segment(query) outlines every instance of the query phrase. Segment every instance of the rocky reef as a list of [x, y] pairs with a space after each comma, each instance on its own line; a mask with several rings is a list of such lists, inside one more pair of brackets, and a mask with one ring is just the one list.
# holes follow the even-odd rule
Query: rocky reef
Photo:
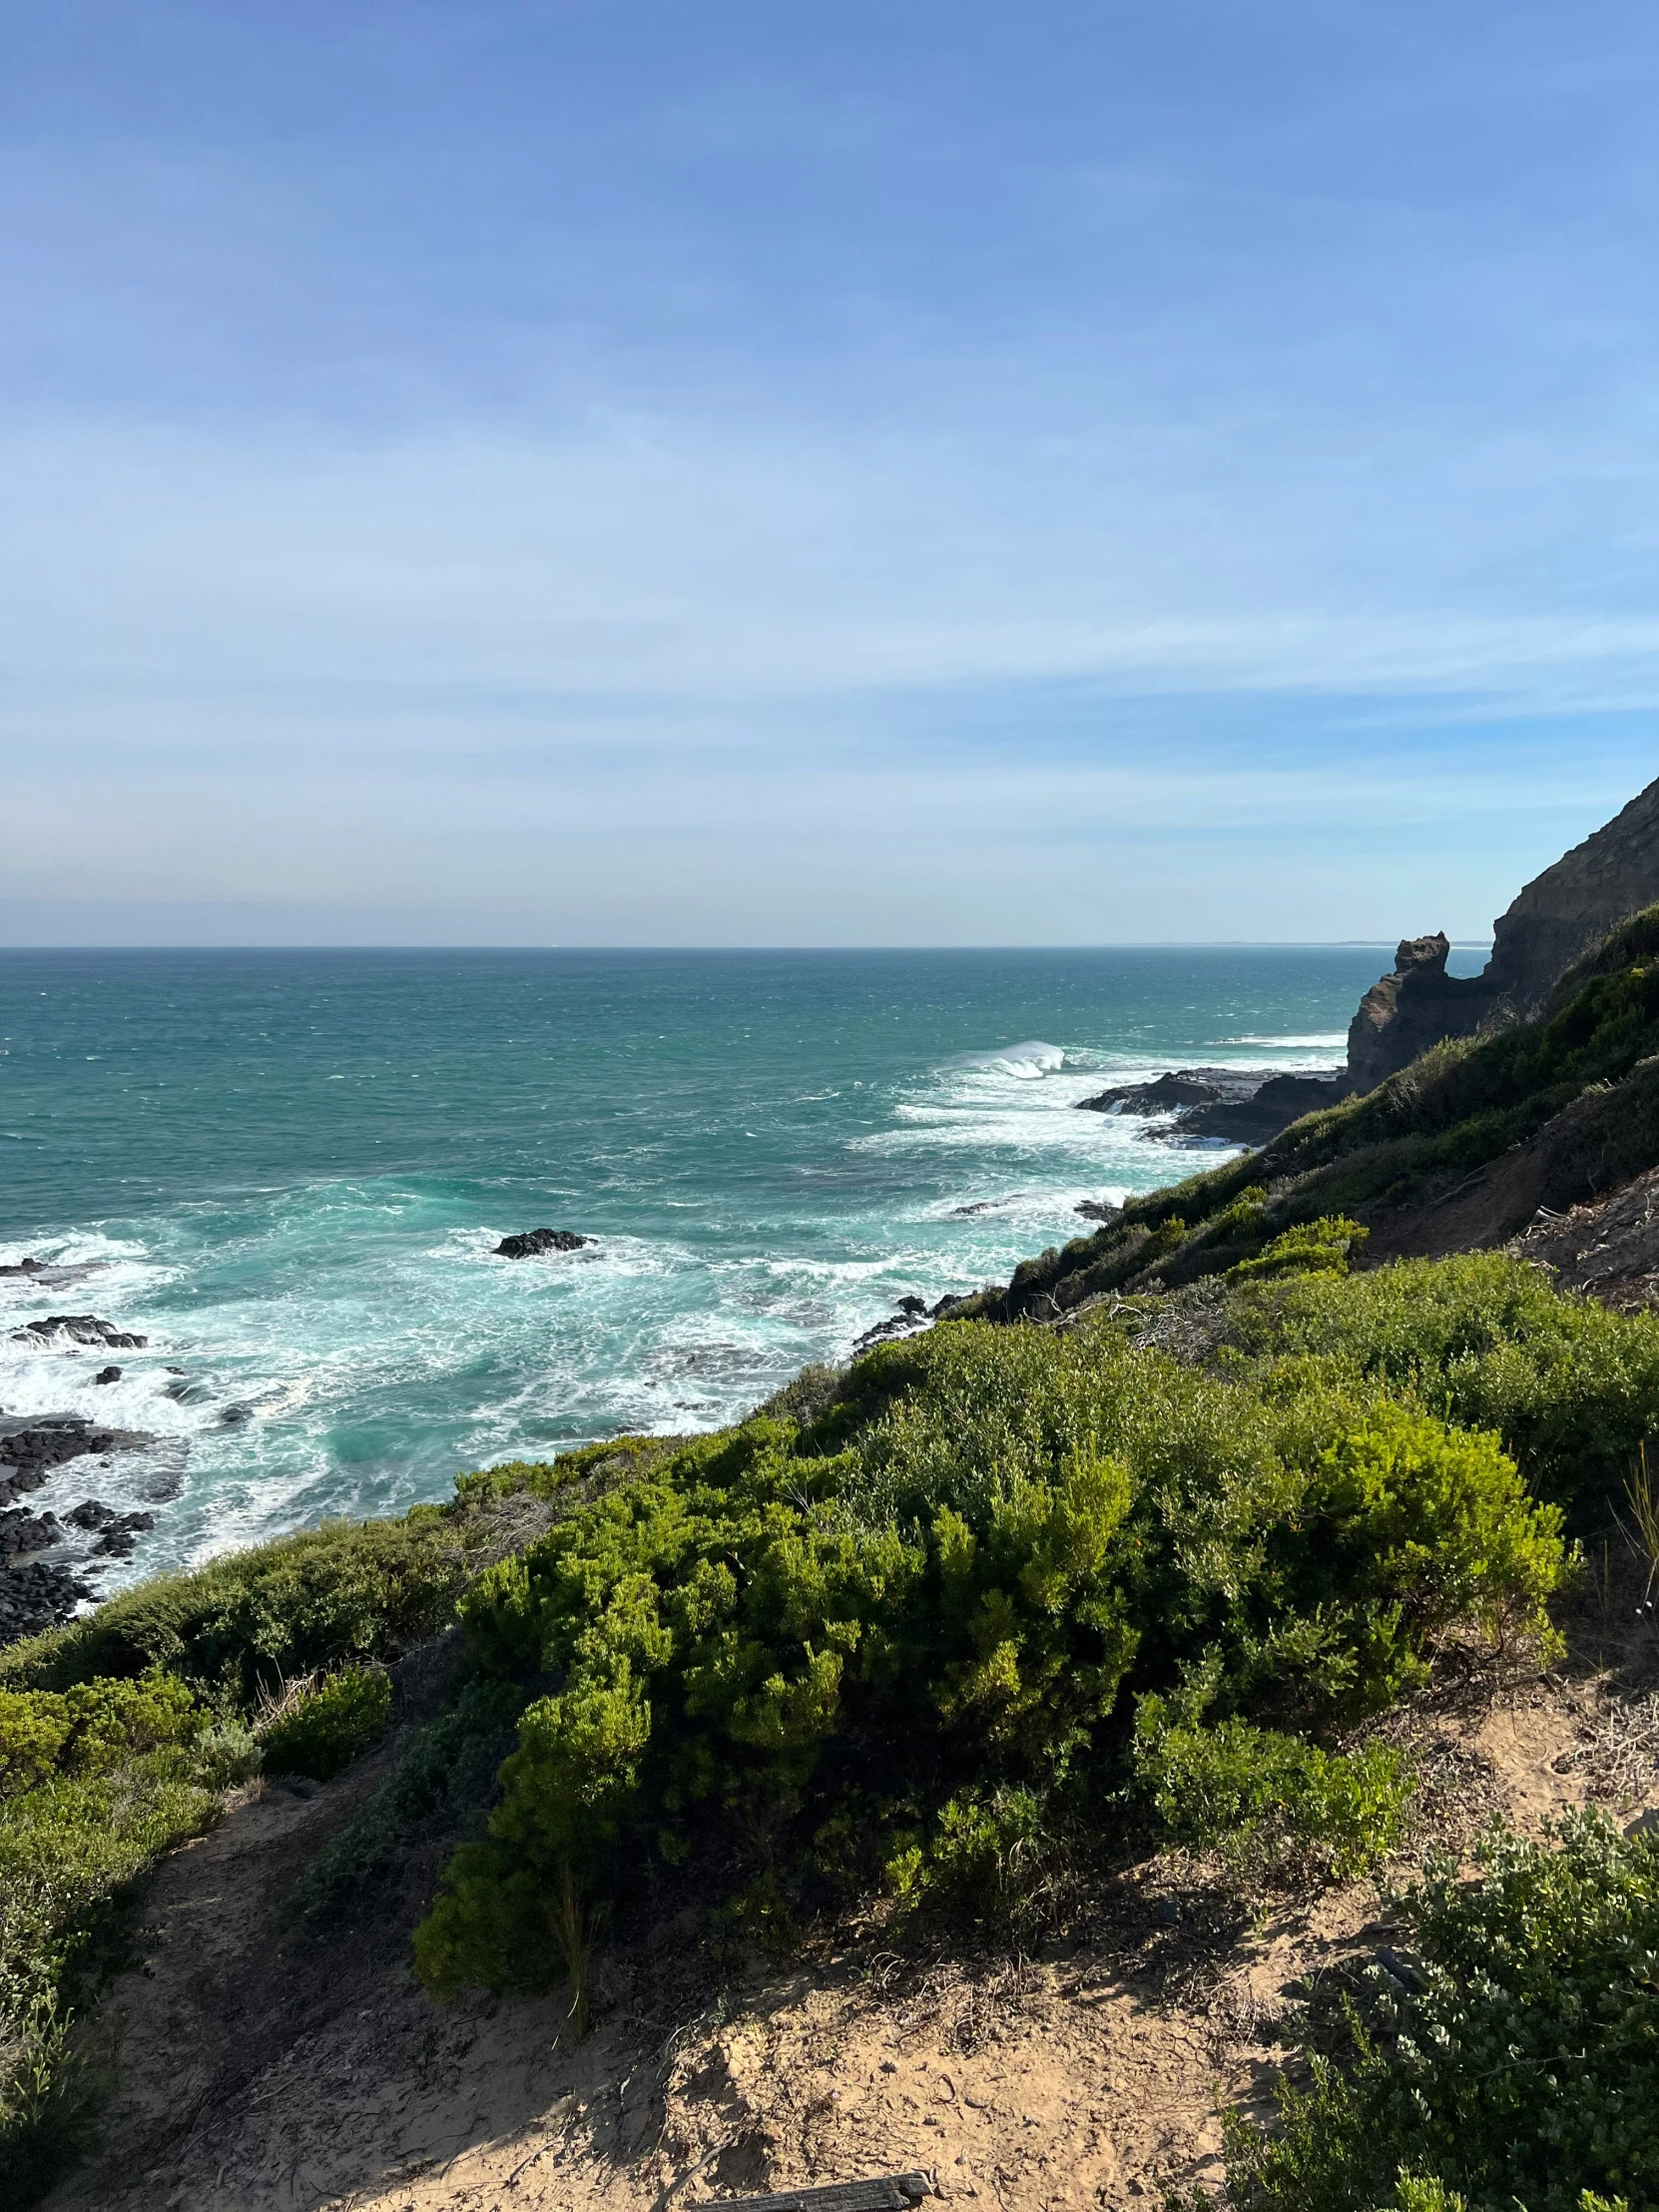
[[1302, 1116], [1338, 1102], [1351, 1087], [1346, 1076], [1264, 1075], [1259, 1071], [1212, 1067], [1168, 1071], [1150, 1082], [1113, 1087], [1078, 1103], [1082, 1110], [1151, 1118], [1142, 1134], [1148, 1139], [1178, 1142], [1211, 1141], [1250, 1145], [1265, 1144]]
[[494, 1256], [518, 1259], [540, 1256], [551, 1252], [568, 1253], [597, 1242], [593, 1237], [568, 1230], [544, 1227], [510, 1235], [502, 1239], [494, 1249]]

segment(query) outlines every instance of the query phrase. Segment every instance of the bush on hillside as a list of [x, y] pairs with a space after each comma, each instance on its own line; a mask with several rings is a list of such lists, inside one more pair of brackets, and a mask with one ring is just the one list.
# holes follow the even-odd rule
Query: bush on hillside
[[1659, 2199], [1659, 1848], [1648, 1836], [1621, 1838], [1599, 1814], [1575, 1813], [1562, 1821], [1550, 1846], [1495, 1834], [1481, 1850], [1479, 1878], [1466, 1884], [1447, 1863], [1398, 1903], [1419, 1954], [1413, 1984], [1374, 1966], [1340, 2059], [1316, 2059], [1311, 2090], [1280, 2089], [1281, 2129], [1265, 2135], [1235, 2114], [1229, 2124], [1229, 2201], [1249, 2212], [1351, 2212], [1356, 2205], [1462, 2203], [1468, 2212], [1580, 2212], [1608, 2197], [1645, 2205]]
[[1556, 1517], [1532, 1504], [1493, 1438], [1460, 1434], [1349, 1382], [1261, 1391], [1126, 1347], [1109, 1328], [1063, 1335], [963, 1324], [879, 1350], [854, 1366], [837, 1400], [806, 1428], [770, 1415], [684, 1449], [479, 1579], [461, 1609], [479, 1664], [501, 1680], [553, 1679], [525, 1711], [488, 1837], [463, 1847], [416, 1945], [420, 1972], [438, 1991], [551, 1977], [558, 1959], [550, 1912], [567, 1890], [636, 1884], [656, 1868], [699, 1864], [712, 1879], [810, 1901], [881, 1882], [905, 1896], [1003, 1892], [1043, 1856], [1036, 1842], [1122, 1833], [1120, 1792], [1132, 1773], [1133, 1696], [1177, 1691], [1189, 1729], [1236, 1720], [1303, 1735], [1322, 1757], [1297, 1755], [1309, 1839], [1320, 1821], [1344, 1864], [1363, 1851], [1356, 1823], [1388, 1835], [1398, 1799], [1382, 1767], [1330, 1764], [1331, 1737], [1421, 1679], [1444, 1630], [1544, 1634], [1544, 1603], [1564, 1564]]
[[204, 1695], [227, 1698], [246, 1711], [285, 1680], [313, 1672], [397, 1657], [447, 1623], [464, 1577], [464, 1552], [453, 1521], [437, 1507], [422, 1507], [399, 1520], [333, 1523], [218, 1560], [190, 1573], [161, 1576], [113, 1597], [89, 1616], [0, 1653], [0, 1680], [21, 1688], [60, 1690], [97, 1679], [135, 1677], [161, 1667]]
[[22, 2205], [47, 2186], [75, 2151], [85, 2089], [74, 2062], [74, 2005], [77, 1983], [94, 1981], [97, 1945], [133, 1880], [162, 1853], [213, 1817], [216, 1750], [206, 1714], [180, 1683], [153, 1672], [137, 1681], [103, 1681], [73, 1686], [66, 1692], [0, 1692], [0, 2197]]
[[391, 1699], [390, 1680], [382, 1669], [349, 1667], [315, 1682], [308, 1679], [290, 1687], [256, 1730], [268, 1771], [327, 1781], [382, 1738], [389, 1718]]
[[1349, 1754], [1327, 1752], [1307, 1739], [1258, 1728], [1235, 1718], [1209, 1728], [1173, 1725], [1164, 1700], [1153, 1695], [1140, 1701], [1134, 1750], [1137, 1782], [1157, 1816], [1162, 1835], [1172, 1843], [1272, 1863], [1293, 1855], [1324, 1861], [1339, 1879], [1375, 1872], [1397, 1847], [1411, 1792], [1411, 1777], [1399, 1752], [1374, 1743]]
[[1228, 1271], [1229, 1280], [1240, 1281], [1315, 1273], [1347, 1275], [1351, 1258], [1361, 1250], [1371, 1234], [1368, 1228], [1343, 1216], [1325, 1216], [1297, 1225], [1273, 1239], [1259, 1255], [1239, 1263]]
[[1437, 1261], [1404, 1261], [1348, 1280], [1309, 1275], [1240, 1292], [1232, 1326], [1237, 1339], [1264, 1361], [1311, 1354], [1394, 1394], [1405, 1392], [1448, 1420], [1498, 1433], [1537, 1491], [1564, 1503], [1578, 1499], [1590, 1518], [1617, 1496], [1644, 1439], [1659, 1429], [1659, 1314], [1615, 1314], [1589, 1298], [1555, 1293], [1543, 1271], [1494, 1252]]

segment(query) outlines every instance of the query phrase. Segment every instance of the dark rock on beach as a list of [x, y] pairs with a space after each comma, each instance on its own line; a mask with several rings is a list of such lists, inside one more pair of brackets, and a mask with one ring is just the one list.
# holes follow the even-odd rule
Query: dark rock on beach
[[78, 1345], [127, 1350], [144, 1348], [148, 1342], [147, 1337], [123, 1331], [93, 1315], [57, 1315], [28, 1323], [12, 1333], [14, 1342], [26, 1342], [32, 1338], [46, 1343], [61, 1338]]
[[539, 1228], [534, 1230], [507, 1236], [494, 1249], [495, 1256], [517, 1259], [538, 1256], [551, 1252], [571, 1252], [599, 1241], [593, 1237], [562, 1229]]

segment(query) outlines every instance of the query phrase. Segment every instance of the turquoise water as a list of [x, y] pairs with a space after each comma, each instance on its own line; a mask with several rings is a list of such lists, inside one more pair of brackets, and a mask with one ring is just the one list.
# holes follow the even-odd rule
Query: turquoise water
[[[299, 952], [0, 952], [0, 1255], [96, 1264], [72, 1290], [0, 1283], [0, 1317], [91, 1311], [151, 1338], [137, 1355], [26, 1348], [0, 1338], [0, 1404], [8, 1413], [79, 1410], [159, 1435], [156, 1451], [65, 1473], [40, 1503], [177, 1488], [127, 1572], [188, 1560], [330, 1514], [384, 1512], [445, 1494], [457, 1470], [616, 1432], [710, 1428], [744, 1411], [810, 1360], [836, 1359], [903, 1294], [934, 1299], [1005, 1275], [1018, 1259], [1081, 1230], [1076, 1203], [1173, 1180], [1202, 1162], [1137, 1138], [1138, 1123], [1072, 1110], [1102, 1080], [1201, 1060], [1304, 1070], [1335, 1066], [1357, 997], [1388, 962], [1376, 947], [892, 953]], [[587, 1251], [518, 1264], [490, 1256], [502, 1234], [546, 1223], [595, 1235]], [[124, 1368], [119, 1384], [91, 1381], [109, 1358]]]

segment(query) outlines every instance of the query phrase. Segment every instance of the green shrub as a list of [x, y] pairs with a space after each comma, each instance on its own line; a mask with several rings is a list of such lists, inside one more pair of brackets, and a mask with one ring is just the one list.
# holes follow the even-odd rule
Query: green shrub
[[21, 2205], [49, 2185], [75, 2148], [89, 2085], [77, 2066], [73, 2030], [77, 1986], [95, 1981], [95, 1948], [132, 1883], [161, 1853], [208, 1824], [218, 1800], [200, 1777], [209, 1718], [179, 1682], [154, 1672], [140, 1679], [76, 1685], [66, 1692], [0, 1693], [0, 2196]]
[[1599, 1814], [1575, 1813], [1555, 1830], [1556, 1848], [1495, 1834], [1481, 1850], [1478, 1879], [1463, 1883], [1449, 1865], [1431, 1868], [1427, 1880], [1400, 1902], [1419, 1958], [1413, 1986], [1373, 1967], [1342, 2060], [1317, 2059], [1310, 2091], [1281, 2087], [1281, 2129], [1264, 2135], [1235, 2114], [1229, 2124], [1230, 2201], [1255, 2212], [1349, 2212], [1354, 2205], [1464, 2202], [1468, 2212], [1581, 2212], [1607, 2197], [1645, 2205], [1659, 2199], [1659, 1849], [1648, 1837], [1621, 1838]]
[[1285, 1283], [1256, 1285], [1239, 1294], [1234, 1330], [1247, 1349], [1266, 1359], [1315, 1354], [1395, 1393], [1407, 1392], [1450, 1421], [1499, 1433], [1535, 1489], [1563, 1503], [1577, 1499], [1592, 1514], [1618, 1493], [1642, 1441], [1659, 1427], [1659, 1314], [1616, 1315], [1588, 1298], [1556, 1294], [1541, 1270], [1494, 1253], [1402, 1263], [1349, 1279], [1307, 1275]]
[[1412, 1784], [1399, 1753], [1376, 1743], [1349, 1754], [1329, 1753], [1307, 1740], [1228, 1719], [1210, 1728], [1171, 1725], [1162, 1699], [1143, 1699], [1137, 1717], [1135, 1748], [1136, 1779], [1170, 1842], [1270, 1860], [1291, 1850], [1322, 1855], [1344, 1880], [1377, 1870], [1397, 1847]]
[[[727, 1892], [798, 1900], [886, 1883], [912, 1902], [947, 1899], [1006, 1922], [1057, 1854], [1110, 1848], [1137, 1696], [1180, 1693], [1184, 1726], [1238, 1722], [1309, 1740], [1274, 1769], [1295, 1833], [1345, 1869], [1384, 1848], [1402, 1786], [1382, 1753], [1346, 1755], [1322, 1741], [1422, 1679], [1443, 1633], [1537, 1635], [1564, 1557], [1555, 1517], [1531, 1504], [1498, 1444], [1388, 1403], [1365, 1379], [1276, 1370], [1268, 1390], [1131, 1349], [1107, 1326], [1063, 1335], [953, 1323], [860, 1360], [808, 1426], [766, 1415], [677, 1451], [478, 1580], [460, 1609], [478, 1664], [501, 1681], [551, 1681], [526, 1707], [487, 1836], [463, 1845], [417, 1944], [418, 1969], [435, 1990], [547, 1978], [557, 1970], [556, 1918], [569, 1881], [586, 1895], [635, 1887], [649, 1868], [702, 1866]], [[1240, 1812], [1261, 1829], [1266, 1802]]]
[[333, 1523], [216, 1561], [191, 1573], [159, 1577], [112, 1598], [83, 1620], [0, 1653], [0, 1678], [19, 1687], [60, 1690], [101, 1677], [131, 1677], [160, 1666], [204, 1694], [230, 1695], [246, 1712], [276, 1683], [313, 1672], [397, 1657], [447, 1623], [464, 1577], [464, 1555], [454, 1522], [436, 1507], [422, 1507], [402, 1519], [360, 1523]]
[[389, 1716], [391, 1697], [390, 1680], [381, 1669], [347, 1668], [319, 1682], [295, 1687], [258, 1731], [268, 1771], [305, 1776], [322, 1782], [331, 1778], [383, 1737]]
[[1278, 1236], [1256, 1257], [1240, 1262], [1228, 1271], [1229, 1280], [1239, 1281], [1307, 1274], [1347, 1275], [1351, 1257], [1361, 1250], [1371, 1234], [1368, 1228], [1343, 1216], [1325, 1216], [1297, 1225]]

